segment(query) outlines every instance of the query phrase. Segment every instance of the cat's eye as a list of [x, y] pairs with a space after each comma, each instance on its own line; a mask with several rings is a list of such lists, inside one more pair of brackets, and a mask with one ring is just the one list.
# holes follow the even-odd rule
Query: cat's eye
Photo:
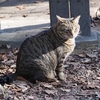
[[66, 32], [70, 32], [70, 30], [66, 29], [63, 30]]

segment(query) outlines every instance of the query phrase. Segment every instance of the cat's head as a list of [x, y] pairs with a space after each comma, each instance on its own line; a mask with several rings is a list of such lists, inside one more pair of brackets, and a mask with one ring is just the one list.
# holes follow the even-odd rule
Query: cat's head
[[58, 21], [56, 25], [56, 30], [58, 34], [61, 38], [67, 39], [71, 38], [75, 38], [78, 34], [80, 30], [79, 19], [80, 19], [80, 15], [74, 18], [70, 18], [70, 19], [63, 18], [57, 15], [57, 19]]

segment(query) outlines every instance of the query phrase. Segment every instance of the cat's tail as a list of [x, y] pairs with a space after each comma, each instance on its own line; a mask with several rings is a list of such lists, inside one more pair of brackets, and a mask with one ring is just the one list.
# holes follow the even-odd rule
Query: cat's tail
[[8, 84], [12, 83], [15, 79], [16, 80], [18, 75], [16, 74], [18, 73], [9, 73], [9, 74], [1, 76], [0, 77], [0, 83], [1, 85]]

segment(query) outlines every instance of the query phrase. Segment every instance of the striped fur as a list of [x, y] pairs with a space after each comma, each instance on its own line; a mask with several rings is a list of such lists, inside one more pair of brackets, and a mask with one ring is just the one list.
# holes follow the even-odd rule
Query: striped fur
[[[78, 34], [80, 29], [79, 22], [79, 20], [80, 16], [76, 17], [77, 18], [68, 19], [62, 18], [58, 16], [57, 15], [58, 22], [52, 27], [49, 30], [45, 31], [42, 32], [37, 35], [27, 38], [22, 44], [19, 51], [16, 64], [17, 65], [16, 70], [17, 71], [13, 74], [10, 73], [9, 75], [5, 76], [7, 80], [2, 80], [3, 78], [3, 76], [0, 80], [2, 84], [7, 83], [9, 83], [14, 80], [17, 76], [21, 76], [28, 80], [29, 81], [35, 84], [36, 80], [41, 81], [49, 81], [47, 82], [57, 81], [58, 79], [61, 80], [65, 81], [66, 79], [63, 72], [64, 71], [63, 64], [64, 60], [69, 56], [74, 49], [75, 45], [75, 38]], [[10, 82], [7, 82], [8, 79]]]
[[80, 16], [76, 17], [77, 18], [68, 19], [62, 18], [58, 16], [57, 15], [58, 22], [52, 27], [49, 30], [41, 32], [40, 34], [33, 36], [25, 40], [21, 46], [19, 52], [17, 60], [17, 64], [16, 73], [21, 76], [25, 78], [31, 82], [35, 83], [37, 81], [35, 80], [42, 81], [57, 81], [57, 79], [59, 79], [65, 81], [65, 77], [63, 71], [63, 63], [65, 58], [69, 56], [74, 49], [75, 45], [75, 37], [78, 35], [80, 28], [79, 24], [78, 24]]

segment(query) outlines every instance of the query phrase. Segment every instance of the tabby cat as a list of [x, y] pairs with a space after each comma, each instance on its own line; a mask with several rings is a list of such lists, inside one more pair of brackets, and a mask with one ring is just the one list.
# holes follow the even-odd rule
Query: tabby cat
[[0, 80], [1, 84], [8, 83], [9, 83], [16, 79], [18, 77], [16, 76], [21, 76], [27, 80], [33, 83], [36, 83], [36, 81], [45, 81], [50, 82], [59, 80], [66, 81], [66, 79], [63, 72], [64, 71], [63, 64], [64, 60], [71, 54], [74, 49], [75, 45], [75, 37], [78, 35], [80, 28], [79, 22], [80, 16], [78, 16], [74, 18], [68, 19], [62, 18], [59, 16], [57, 16], [57, 23], [52, 27], [49, 30], [41, 32], [40, 34], [27, 38], [22, 44], [19, 51], [16, 63], [16, 71], [15, 73], [11, 73], [7, 75], [1, 77]]

